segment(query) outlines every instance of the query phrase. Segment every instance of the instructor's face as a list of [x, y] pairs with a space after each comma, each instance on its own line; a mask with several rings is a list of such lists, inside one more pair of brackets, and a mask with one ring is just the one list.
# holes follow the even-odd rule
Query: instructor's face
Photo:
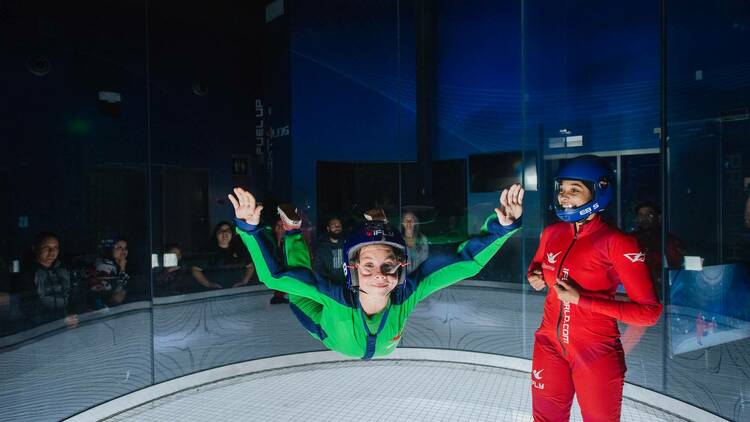
[[558, 201], [563, 208], [577, 208], [592, 200], [592, 194], [585, 184], [576, 180], [561, 180], [560, 187], [558, 193]]
[[[359, 255], [359, 260], [357, 267], [360, 288], [369, 294], [384, 296], [389, 294], [396, 286], [398, 279], [398, 267], [399, 263], [391, 247], [384, 245], [372, 245], [363, 247]], [[383, 263], [387, 267], [391, 267], [395, 269], [393, 273], [389, 274], [383, 274]]]

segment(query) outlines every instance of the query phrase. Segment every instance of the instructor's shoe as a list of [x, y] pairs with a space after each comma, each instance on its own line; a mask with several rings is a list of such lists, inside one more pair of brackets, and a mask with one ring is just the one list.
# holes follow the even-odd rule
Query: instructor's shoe
[[285, 230], [291, 230], [300, 229], [302, 224], [302, 220], [300, 215], [298, 214], [297, 209], [293, 204], [287, 203], [282, 203], [277, 208], [277, 212], [281, 219], [285, 227]]

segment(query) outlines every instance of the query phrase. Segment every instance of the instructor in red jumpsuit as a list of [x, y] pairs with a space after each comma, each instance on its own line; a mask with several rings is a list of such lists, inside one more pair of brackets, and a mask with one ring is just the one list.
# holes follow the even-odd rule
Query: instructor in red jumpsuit
[[[532, 384], [533, 414], [535, 421], [568, 421], [573, 398], [576, 393], [584, 421], [619, 421], [626, 365], [617, 324], [618, 320], [633, 325], [654, 326], [663, 308], [656, 296], [645, 258], [635, 238], [604, 222], [598, 213], [605, 210], [614, 197], [611, 171], [594, 156], [575, 158], [561, 169], [555, 181], [557, 194], [556, 213], [561, 222], [549, 226], [543, 230], [539, 247], [528, 269], [527, 279], [535, 290], [549, 289], [545, 300], [543, 320], [535, 335], [531, 380]], [[630, 301], [614, 300], [618, 282], [623, 283]]]

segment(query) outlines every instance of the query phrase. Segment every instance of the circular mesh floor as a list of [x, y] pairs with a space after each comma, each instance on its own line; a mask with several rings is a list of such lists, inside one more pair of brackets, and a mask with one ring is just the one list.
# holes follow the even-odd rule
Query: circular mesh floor
[[[404, 420], [415, 421], [531, 421], [531, 398], [529, 374], [500, 368], [454, 363], [418, 361], [377, 360], [368, 362], [352, 361], [316, 364], [267, 371], [233, 378], [191, 389], [145, 404], [109, 419], [113, 421], [151, 421], [178, 420], [182, 422], [211, 420], [298, 421], [315, 421], [328, 422], [333, 420], [380, 421]], [[636, 401], [623, 399], [622, 421], [681, 421], [686, 420]], [[574, 400], [571, 420], [581, 421], [580, 412]]]

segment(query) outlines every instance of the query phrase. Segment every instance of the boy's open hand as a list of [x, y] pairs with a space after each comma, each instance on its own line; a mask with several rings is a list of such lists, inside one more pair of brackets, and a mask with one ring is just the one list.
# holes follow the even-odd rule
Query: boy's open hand
[[255, 226], [259, 225], [260, 221], [261, 212], [263, 208], [262, 204], [257, 203], [253, 195], [241, 188], [238, 187], [233, 189], [235, 197], [231, 194], [228, 195], [229, 200], [231, 201], [235, 211], [236, 218], [243, 220], [247, 223]]
[[521, 217], [523, 211], [522, 206], [524, 191], [520, 184], [515, 184], [508, 188], [503, 190], [500, 196], [500, 207], [495, 209], [499, 223], [503, 226], [507, 226], [512, 224]]

